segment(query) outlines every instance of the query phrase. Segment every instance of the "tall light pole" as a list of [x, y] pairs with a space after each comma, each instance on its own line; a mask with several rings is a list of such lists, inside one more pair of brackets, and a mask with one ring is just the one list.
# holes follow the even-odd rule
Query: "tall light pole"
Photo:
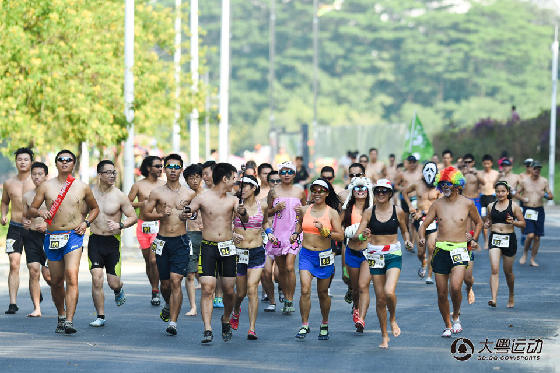
[[269, 31], [269, 72], [268, 76], [269, 80], [269, 136], [271, 147], [271, 160], [278, 153], [278, 147], [276, 133], [274, 111], [275, 102], [274, 101], [274, 91], [275, 69], [274, 61], [275, 57], [275, 18], [276, 20], [275, 4], [276, 0], [270, 0]]
[[[124, 77], [124, 113], [128, 128], [128, 137], [125, 143], [124, 154], [123, 191], [128, 194], [134, 182], [134, 109], [133, 105], [134, 99], [134, 78], [132, 70], [134, 63], [134, 0], [125, 0], [124, 45], [124, 62], [125, 66]], [[133, 246], [133, 236], [131, 230], [125, 230], [123, 239], [125, 247], [129, 247]]]
[[[190, 14], [191, 44], [190, 42], [191, 54], [191, 66], [192, 88], [192, 93], [194, 99], [198, 93], [199, 76], [198, 71], [199, 67], [198, 52], [198, 0], [191, 0]], [[190, 117], [190, 163], [198, 163], [199, 159], [199, 113], [196, 104], [193, 107]]]
[[180, 150], [180, 126], [179, 122], [180, 116], [180, 105], [179, 101], [180, 95], [180, 84], [181, 62], [181, 0], [176, 0], [175, 37], [175, 51], [174, 55], [175, 77], [175, 82], [176, 86], [175, 95], [176, 102], [175, 107], [175, 115], [172, 132], [172, 148], [174, 153], [178, 153]]
[[[559, 41], [558, 40], [558, 25], [555, 28], [555, 37], [551, 47], [552, 51], [552, 90], [551, 105], [549, 151], [549, 184], [551, 192], [554, 194], [555, 161], [556, 134], [557, 90], [558, 66]], [[553, 205], [555, 203], [551, 200], [549, 204]]]
[[229, 155], [229, 140], [228, 136], [229, 126], [229, 84], [230, 62], [230, 0], [222, 0], [222, 18], [220, 56], [220, 73], [219, 106], [219, 113], [220, 117], [219, 126], [219, 158], [220, 162], [227, 162]]
[[318, 40], [319, 28], [318, 5], [318, 0], [313, 0], [313, 118], [311, 128], [311, 134], [313, 153], [312, 151], [311, 158], [313, 162], [316, 156], [315, 152], [316, 146], [315, 140], [316, 138], [317, 116], [318, 83]]
[[205, 103], [205, 160], [209, 160], [210, 156], [210, 122], [209, 118], [210, 114], [210, 100], [209, 79], [209, 75], [208, 70], [204, 76], [204, 80], [206, 84], [207, 88]]

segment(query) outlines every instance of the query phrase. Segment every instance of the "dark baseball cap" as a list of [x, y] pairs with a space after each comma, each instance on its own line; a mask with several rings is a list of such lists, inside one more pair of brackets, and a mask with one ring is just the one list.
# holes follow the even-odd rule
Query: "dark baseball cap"
[[503, 166], [511, 166], [512, 164], [512, 162], [508, 159], [504, 159], [501, 164]]
[[541, 162], [537, 161], [533, 161], [530, 166], [533, 168], [542, 168], [542, 166]]
[[417, 160], [415, 156], [414, 155], [410, 155], [407, 157], [407, 161], [412, 162], [417, 162]]

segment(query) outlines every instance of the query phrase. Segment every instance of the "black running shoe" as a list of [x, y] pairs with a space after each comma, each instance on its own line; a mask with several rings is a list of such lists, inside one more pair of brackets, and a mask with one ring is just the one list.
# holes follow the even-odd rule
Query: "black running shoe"
[[158, 306], [160, 305], [160, 301], [159, 292], [152, 291], [151, 304], [154, 306]]
[[65, 321], [64, 324], [64, 330], [65, 334], [74, 334], [78, 331], [73, 327], [73, 323], [70, 321]]
[[205, 330], [203, 334], [203, 338], [201, 341], [202, 344], [207, 344], [212, 342], [213, 340], [213, 334], [211, 330]]
[[303, 340], [306, 336], [306, 335], [310, 333], [310, 328], [307, 326], [302, 326], [299, 331], [296, 335], [295, 337], [298, 339]]
[[162, 309], [160, 313], [160, 318], [165, 322], [169, 322], [170, 313], [169, 309], [169, 305], [166, 304]]
[[353, 301], [353, 297], [352, 290], [349, 286], [348, 289], [345, 295], [344, 299], [346, 303], [351, 304]]
[[320, 333], [318, 337], [319, 340], [327, 340], [329, 339], [328, 326], [329, 325], [324, 325], [323, 323], [320, 327]]
[[167, 334], [170, 335], [177, 335], [177, 330], [176, 326], [172, 325], [169, 325], [166, 329]]
[[223, 323], [222, 321], [222, 337], [225, 343], [231, 340], [232, 338], [232, 329], [229, 323], [230, 322]]
[[64, 324], [66, 319], [64, 318], [66, 317], [61, 317], [63, 318], [58, 318], [57, 326], [55, 330], [55, 333], [60, 334], [64, 334], [65, 332]]
[[9, 307], [7, 311], [5, 311], [5, 314], [15, 314], [19, 309], [17, 305], [15, 304], [9, 304]]

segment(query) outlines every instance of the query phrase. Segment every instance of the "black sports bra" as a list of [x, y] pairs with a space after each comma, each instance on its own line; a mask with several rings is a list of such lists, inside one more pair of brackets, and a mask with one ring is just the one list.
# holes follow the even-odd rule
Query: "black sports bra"
[[368, 227], [371, 231], [373, 235], [393, 235], [398, 233], [399, 223], [396, 211], [396, 208], [393, 204], [393, 213], [389, 220], [385, 222], [381, 222], [377, 220], [375, 212], [376, 206], [373, 206], [371, 218], [368, 224]]
[[497, 201], [494, 203], [490, 213], [491, 219], [493, 224], [499, 223], [503, 224], [507, 224], [506, 219], [507, 215], [512, 216], [513, 218], [512, 200], [509, 200], [509, 202], [508, 206], [505, 210], [501, 211], [497, 210], [496, 207]]

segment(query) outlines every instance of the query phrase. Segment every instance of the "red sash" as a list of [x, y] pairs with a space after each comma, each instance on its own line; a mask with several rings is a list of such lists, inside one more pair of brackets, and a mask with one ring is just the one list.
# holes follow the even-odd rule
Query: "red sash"
[[68, 175], [68, 176], [65, 183], [61, 189], [56, 199], [50, 209], [49, 212], [51, 216], [51, 219], [47, 219], [46, 221], [49, 225], [53, 223], [52, 222], [57, 212], [67, 193], [72, 184], [75, 179], [72, 175]]

